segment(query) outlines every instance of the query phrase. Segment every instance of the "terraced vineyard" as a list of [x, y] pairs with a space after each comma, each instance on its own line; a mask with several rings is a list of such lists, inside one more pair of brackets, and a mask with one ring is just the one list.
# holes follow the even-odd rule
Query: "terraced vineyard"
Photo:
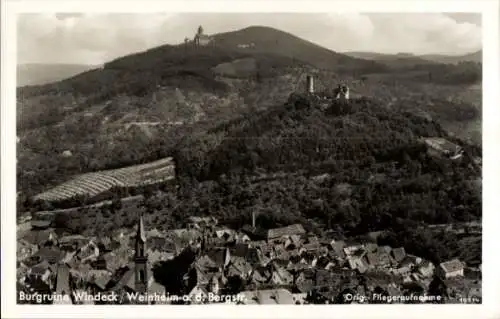
[[35, 196], [34, 199], [55, 202], [70, 199], [79, 196], [93, 197], [115, 187], [135, 187], [154, 184], [174, 179], [175, 177], [175, 165], [172, 158], [168, 157], [163, 159], [152, 162], [146, 164], [136, 165], [119, 169], [89, 173], [76, 176], [68, 181]]

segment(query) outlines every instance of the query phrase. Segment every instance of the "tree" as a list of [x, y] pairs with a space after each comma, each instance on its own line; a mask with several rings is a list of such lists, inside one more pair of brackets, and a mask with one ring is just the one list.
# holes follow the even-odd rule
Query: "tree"
[[70, 223], [71, 219], [68, 213], [57, 213], [55, 217], [53, 222], [54, 226], [54, 228], [61, 229], [66, 229], [70, 228]]
[[430, 284], [429, 283], [428, 294], [430, 296], [437, 296], [441, 297], [441, 300], [436, 300], [430, 302], [434, 303], [444, 303], [446, 298], [448, 298], [447, 288], [446, 285], [439, 276], [435, 275], [432, 280]]
[[241, 277], [237, 275], [234, 275], [227, 278], [227, 282], [225, 288], [224, 287], [225, 293], [226, 294], [231, 295], [235, 295], [242, 291], [243, 290], [245, 285], [244, 281]]

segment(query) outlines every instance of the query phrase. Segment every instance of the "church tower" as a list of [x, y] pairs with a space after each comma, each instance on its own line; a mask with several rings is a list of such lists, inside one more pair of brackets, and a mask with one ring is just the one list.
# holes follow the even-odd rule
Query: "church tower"
[[143, 219], [141, 214], [139, 220], [135, 242], [135, 254], [134, 258], [135, 268], [135, 289], [137, 293], [143, 294], [147, 293], [148, 285], [147, 262], [146, 243], [146, 234], [144, 228], [144, 224]]

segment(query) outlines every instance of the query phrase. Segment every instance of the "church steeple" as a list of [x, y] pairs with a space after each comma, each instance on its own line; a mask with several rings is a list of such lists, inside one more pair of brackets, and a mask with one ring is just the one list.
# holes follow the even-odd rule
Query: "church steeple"
[[140, 215], [138, 224], [137, 231], [136, 239], [141, 241], [145, 243], [146, 241], [146, 234], [144, 228], [144, 224], [143, 220], [142, 215]]
[[134, 258], [135, 266], [135, 288], [136, 292], [145, 294], [147, 292], [148, 284], [147, 261], [146, 244], [146, 234], [144, 228], [144, 224], [143, 219], [141, 215], [138, 222], [136, 238], [135, 239], [135, 254]]

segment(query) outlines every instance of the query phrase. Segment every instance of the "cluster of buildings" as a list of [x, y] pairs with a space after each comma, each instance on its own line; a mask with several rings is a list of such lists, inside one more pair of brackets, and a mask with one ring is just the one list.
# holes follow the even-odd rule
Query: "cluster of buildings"
[[[58, 235], [54, 229], [45, 229], [28, 232], [18, 240], [18, 294], [24, 296], [37, 294], [67, 295], [67, 298], [55, 298], [47, 303], [150, 303], [188, 303], [228, 302], [239, 304], [281, 304], [338, 303], [347, 289], [368, 302], [372, 294], [382, 292], [393, 297], [407, 293], [407, 285], [417, 285], [425, 295], [434, 276], [441, 276], [452, 298], [475, 296], [480, 299], [480, 269], [474, 278], [470, 277], [464, 264], [456, 259], [437, 265], [405, 252], [403, 247], [378, 246], [374, 243], [364, 243], [318, 237], [308, 232], [299, 224], [259, 232], [251, 225], [238, 231], [219, 225], [213, 217], [191, 217], [185, 228], [162, 232], [155, 229], [147, 231], [141, 216], [135, 231], [120, 230], [108, 237], [88, 238], [78, 235]], [[182, 277], [179, 285], [170, 287], [168, 282], [159, 283], [154, 268], [160, 263], [174, 262], [187, 250], [192, 251], [194, 259], [178, 270]], [[135, 295], [166, 296], [172, 298], [138, 300], [130, 298]], [[170, 274], [159, 274], [168, 281]], [[94, 297], [108, 294], [108, 299]], [[77, 298], [83, 294], [92, 298]], [[238, 296], [231, 299], [226, 296]]]
[[443, 138], [433, 137], [435, 138], [429, 138], [423, 139], [424, 143], [428, 146], [428, 153], [433, 156], [439, 157], [441, 156], [449, 158], [453, 160], [459, 159], [463, 156], [464, 150], [460, 146], [453, 143]]

